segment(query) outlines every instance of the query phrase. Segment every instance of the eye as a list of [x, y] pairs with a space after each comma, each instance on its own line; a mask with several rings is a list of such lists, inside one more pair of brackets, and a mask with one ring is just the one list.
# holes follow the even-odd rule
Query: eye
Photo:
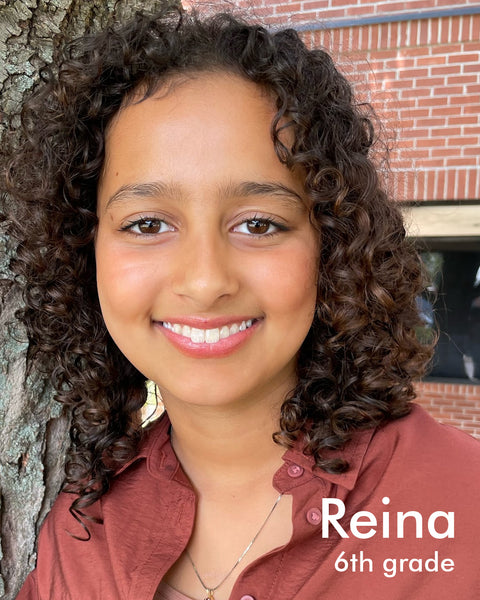
[[235, 227], [234, 231], [244, 234], [262, 236], [272, 235], [280, 231], [286, 231], [287, 227], [276, 222], [269, 218], [262, 218], [254, 217], [254, 218], [246, 220]]
[[168, 231], [173, 231], [173, 227], [168, 224], [164, 221], [158, 218], [148, 217], [142, 217], [138, 219], [130, 222], [126, 226], [122, 227], [122, 231], [129, 231], [137, 235], [150, 235], [164, 233]]

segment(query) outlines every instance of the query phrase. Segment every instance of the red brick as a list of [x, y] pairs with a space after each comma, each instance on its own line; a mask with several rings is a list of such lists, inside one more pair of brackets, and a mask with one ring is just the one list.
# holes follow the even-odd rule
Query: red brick
[[[329, 4], [328, 0], [304, 0], [302, 4], [303, 4], [304, 11], [305, 10], [322, 10], [328, 9], [329, 5]], [[284, 5], [288, 7], [291, 3], [287, 1]]]
[[470, 156], [472, 155], [478, 157], [480, 153], [478, 146], [477, 147], [473, 146], [474, 147], [468, 147], [462, 148], [462, 154], [466, 156]]
[[433, 136], [440, 136], [444, 138], [451, 139], [451, 135], [452, 136], [460, 135], [462, 133], [460, 127], [443, 127], [436, 129], [432, 129], [431, 134]]
[[432, 44], [438, 43], [439, 41], [440, 27], [440, 23], [439, 19], [431, 19], [430, 22], [431, 30], [431, 34], [429, 42]]
[[453, 17], [451, 21], [451, 36], [452, 40], [457, 40], [461, 39], [460, 32], [460, 17]]
[[468, 62], [472, 62], [477, 63], [479, 59], [479, 53], [469, 53], [464, 52], [456, 54], [450, 54], [447, 59], [448, 64], [456, 63], [463, 64]]
[[463, 86], [458, 86], [454, 87], [450, 85], [443, 85], [445, 86], [440, 85], [440, 86], [435, 87], [434, 92], [435, 95], [442, 95], [451, 97], [457, 95], [464, 94]]
[[424, 46], [428, 44], [430, 41], [429, 20], [423, 20], [419, 22], [420, 26], [419, 44]]
[[428, 128], [424, 128], [422, 129], [407, 129], [403, 131], [402, 132], [402, 137], [405, 138], [420, 138], [424, 137], [428, 138], [430, 133]]
[[463, 72], [466, 73], [471, 73], [471, 72], [475, 73], [479, 73], [480, 71], [480, 65], [477, 61], [475, 64], [467, 64], [463, 65]]
[[468, 126], [464, 127], [463, 133], [466, 135], [480, 135], [480, 123], [475, 126]]
[[[443, 90], [448, 91], [448, 87], [446, 84], [446, 78], [437, 76], [435, 77], [426, 75], [428, 76], [421, 78], [417, 79], [417, 85], [431, 88], [435, 87], [435, 90]], [[458, 89], [462, 89], [463, 90], [460, 86]]]
[[448, 119], [448, 124], [453, 125], [457, 124], [461, 125], [465, 125], [474, 124], [478, 123], [478, 119], [473, 115], [473, 116], [464, 115], [462, 116], [449, 116]]
[[[375, 52], [374, 57], [374, 61], [386, 61], [394, 59], [397, 55], [397, 52], [394, 48], [390, 49], [380, 49]], [[377, 71], [376, 67], [375, 62], [370, 61], [371, 66], [373, 71]], [[383, 62], [381, 66], [383, 69]]]
[[400, 95], [401, 98], [414, 98], [423, 99], [427, 98], [433, 100], [435, 99], [430, 96], [431, 92], [431, 88], [426, 87], [420, 88], [416, 87], [408, 88], [401, 90]]
[[302, 6], [299, 1], [298, 3], [284, 4], [285, 5], [280, 4], [274, 7], [275, 13], [283, 15], [285, 13], [301, 13], [302, 7]]
[[418, 108], [411, 108], [413, 109], [404, 110], [400, 111], [400, 118], [403, 119], [405, 115], [405, 117], [421, 118], [430, 116], [429, 115], [429, 110], [425, 108], [422, 109]]
[[472, 158], [461, 157], [457, 158], [447, 158], [446, 161], [446, 165], [447, 167], [458, 166], [476, 166], [476, 162], [475, 158]]
[[435, 108], [437, 107], [431, 109], [431, 113], [433, 117], [438, 115], [442, 116], [453, 115], [458, 115], [459, 111], [458, 107], [448, 107], [444, 106], [446, 107]]
[[458, 84], [465, 85], [478, 82], [478, 78], [474, 75], [459, 75], [457, 76], [448, 76], [447, 79], [447, 84], [450, 85], [456, 85]]
[[440, 147], [442, 148], [445, 146], [445, 142], [446, 141], [441, 138], [434, 138], [429, 137], [425, 138], [416, 138], [417, 146], [418, 147], [424, 147], [428, 149], [432, 148], [432, 149]]
[[[447, 183], [446, 192], [446, 198], [449, 199], [454, 199], [455, 197], [455, 175], [456, 175], [455, 171], [450, 170], [446, 172]], [[450, 399], [449, 402], [451, 402]]]
[[426, 57], [420, 57], [416, 58], [415, 62], [418, 66], [441, 65], [446, 63], [447, 56], [428, 56]]
[[449, 104], [474, 104], [477, 112], [479, 110], [478, 106], [480, 101], [480, 96], [475, 94], [471, 95], [466, 95], [458, 96], [452, 95], [449, 99]]
[[442, 147], [440, 148], [432, 148], [430, 153], [432, 157], [450, 157], [452, 154], [452, 150], [449, 148]]
[[470, 170], [469, 175], [469, 179], [467, 195], [467, 199], [474, 199], [478, 198], [478, 193], [479, 195], [478, 188], [478, 169], [474, 171]]
[[402, 11], [404, 10], [405, 4], [404, 2], [393, 2], [387, 1], [389, 2], [382, 3], [380, 2], [376, 4], [376, 8], [378, 13], [382, 13], [386, 12], [391, 13]]
[[475, 15], [471, 20], [471, 39], [474, 40], [479, 40], [480, 38], [480, 17], [479, 15]]
[[457, 138], [453, 137], [447, 139], [447, 145], [450, 146], [458, 146], [460, 147], [468, 145], [474, 145], [478, 146], [478, 141], [479, 143], [478, 137], [472, 137], [468, 138], [463, 136]]
[[461, 44], [442, 44], [440, 45], [431, 47], [431, 51], [434, 56], [438, 54], [443, 55], [449, 55], [462, 52], [462, 48]]
[[435, 187], [435, 197], [439, 199], [444, 198], [446, 181], [445, 171], [443, 169], [438, 171], [437, 175], [437, 179]]
[[465, 114], [478, 114], [479, 112], [479, 108], [477, 104], [473, 103], [471, 104], [473, 105], [467, 105], [462, 107], [462, 112]]
[[440, 106], [447, 105], [448, 101], [448, 97], [426, 97], [422, 98], [418, 98], [418, 106]]
[[442, 127], [446, 125], [446, 119], [440, 117], [434, 118], [430, 117], [428, 118], [422, 118], [416, 119], [415, 123], [417, 128], [428, 127]]
[[452, 65], [449, 67], [445, 65], [442, 65], [438, 67], [430, 67], [430, 73], [431, 77], [441, 77], [445, 78], [445, 76], [450, 75], [461, 75], [461, 65]]
[[423, 158], [417, 165], [422, 168], [439, 169], [436, 171], [436, 175], [442, 174], [443, 177], [444, 175], [442, 168], [445, 166], [445, 159], [435, 159]]

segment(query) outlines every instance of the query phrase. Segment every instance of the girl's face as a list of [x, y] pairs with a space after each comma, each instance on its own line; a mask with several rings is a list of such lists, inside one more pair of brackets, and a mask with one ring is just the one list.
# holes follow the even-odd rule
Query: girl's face
[[109, 128], [106, 138], [106, 160], [98, 192], [98, 227], [96, 246], [98, 292], [106, 326], [121, 351], [144, 375], [158, 383], [166, 404], [172, 400], [205, 405], [221, 405], [258, 401], [268, 397], [280, 400], [295, 384], [296, 355], [310, 327], [315, 309], [318, 247], [318, 236], [309, 222], [308, 205], [300, 176], [287, 169], [276, 157], [269, 131], [274, 109], [272, 102], [256, 85], [237, 76], [221, 73], [210, 73], [179, 81], [148, 99], [122, 108]]

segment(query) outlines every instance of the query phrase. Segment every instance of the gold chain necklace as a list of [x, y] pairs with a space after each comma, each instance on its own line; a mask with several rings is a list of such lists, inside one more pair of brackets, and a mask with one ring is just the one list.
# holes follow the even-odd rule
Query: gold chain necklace
[[224, 577], [216, 586], [210, 587], [206, 585], [202, 579], [192, 558], [187, 549], [186, 554], [200, 583], [204, 589], [207, 595], [204, 600], [215, 600], [214, 593], [228, 578], [239, 564], [248, 552], [258, 537], [276, 508], [283, 494], [280, 493], [270, 511], [257, 532], [233, 566]]

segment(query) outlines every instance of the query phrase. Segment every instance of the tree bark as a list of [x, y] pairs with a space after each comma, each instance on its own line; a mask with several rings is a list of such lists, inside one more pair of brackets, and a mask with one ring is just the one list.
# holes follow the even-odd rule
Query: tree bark
[[[27, 345], [24, 332], [13, 316], [20, 299], [12, 292], [8, 292], [0, 306], [0, 597], [6, 600], [13, 600], [26, 576], [34, 566], [36, 558], [36, 537], [40, 526], [60, 490], [63, 478], [63, 466], [68, 444], [69, 417], [52, 399], [52, 392], [45, 380], [37, 373], [26, 374], [25, 356]], [[39, 67], [52, 60], [63, 41], [105, 27], [110, 21], [124, 19], [140, 9], [154, 12], [166, 4], [168, 0], [9, 0], [0, 0], [0, 143], [2, 147], [8, 135], [14, 142], [20, 107], [25, 97], [31, 91]], [[0, 279], [8, 278], [9, 241], [0, 236]]]

